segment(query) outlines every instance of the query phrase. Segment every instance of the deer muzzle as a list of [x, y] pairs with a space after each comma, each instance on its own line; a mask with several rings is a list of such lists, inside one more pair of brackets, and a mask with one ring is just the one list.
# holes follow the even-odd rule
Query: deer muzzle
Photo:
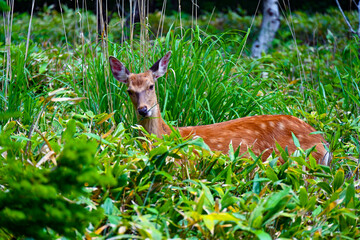
[[148, 110], [146, 106], [142, 106], [144, 107], [139, 107], [137, 110], [140, 115], [144, 117], [146, 117], [148, 113]]

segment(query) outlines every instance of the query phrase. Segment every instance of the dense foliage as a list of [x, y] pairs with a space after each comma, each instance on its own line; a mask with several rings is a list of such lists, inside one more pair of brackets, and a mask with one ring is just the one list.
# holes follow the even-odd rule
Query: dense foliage
[[[136, 27], [132, 37], [129, 31], [121, 34], [121, 22], [114, 18], [109, 27], [109, 38], [97, 44], [95, 17], [86, 11], [64, 9], [63, 16], [49, 8], [33, 18], [30, 39], [26, 35], [30, 18], [27, 14], [15, 15], [13, 22], [11, 46], [0, 45], [1, 82], [0, 91], [0, 238], [87, 238], [96, 237], [101, 239], [140, 238], [158, 239], [175, 238], [207, 239], [272, 238], [320, 239], [339, 238], [351, 239], [360, 237], [359, 165], [360, 134], [359, 41], [348, 35], [341, 15], [335, 10], [311, 16], [298, 12], [284, 20], [271, 53], [256, 60], [246, 57], [254, 32], [247, 30], [253, 19], [230, 12], [226, 14], [216, 13], [210, 18], [200, 17], [192, 29], [191, 16], [168, 15], [164, 24], [160, 24], [161, 14], [156, 13], [148, 17], [153, 34], [144, 40], [144, 28]], [[265, 162], [250, 151], [250, 157], [239, 156], [239, 151], [230, 145], [228, 155], [210, 151], [201, 139], [182, 140], [177, 132], [160, 139], [153, 135], [139, 136], [134, 113], [124, 87], [110, 75], [107, 59], [109, 55], [117, 56], [133, 73], [145, 70], [169, 50], [173, 51], [167, 75], [158, 80], [157, 89], [164, 120], [175, 126], [208, 124], [250, 115], [271, 114], [289, 114], [303, 119], [324, 133], [334, 157], [330, 167], [317, 165], [309, 150], [300, 149], [290, 157], [286, 149], [279, 149], [286, 164], [278, 165], [279, 156], [273, 155]], [[6, 26], [0, 33], [3, 42], [6, 35]], [[237, 30], [223, 33], [230, 25]], [[356, 13], [349, 13], [351, 22], [356, 18]], [[261, 19], [255, 18], [254, 23], [258, 27]], [[7, 57], [10, 52], [11, 62]]]

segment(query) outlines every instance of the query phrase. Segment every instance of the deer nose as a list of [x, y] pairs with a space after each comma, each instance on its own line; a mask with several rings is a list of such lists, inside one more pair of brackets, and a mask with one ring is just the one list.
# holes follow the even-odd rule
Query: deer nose
[[146, 106], [142, 107], [140, 107], [138, 108], [138, 112], [141, 116], [145, 117], [147, 115], [148, 111]]

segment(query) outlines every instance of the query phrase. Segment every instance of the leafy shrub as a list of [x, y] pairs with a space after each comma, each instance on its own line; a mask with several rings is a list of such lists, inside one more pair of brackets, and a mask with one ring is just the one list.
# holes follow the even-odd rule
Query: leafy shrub
[[102, 213], [101, 209], [92, 210], [88, 209], [76, 202], [79, 197], [89, 197], [90, 193], [84, 189], [88, 186], [104, 185], [114, 182], [110, 179], [100, 175], [96, 167], [97, 163], [94, 155], [96, 151], [97, 143], [93, 141], [88, 141], [85, 139], [75, 139], [66, 144], [61, 154], [57, 160], [58, 165], [52, 169], [40, 169], [34, 166], [28, 165], [17, 159], [9, 158], [6, 161], [2, 161], [0, 170], [1, 174], [0, 183], [4, 189], [0, 193], [0, 224], [3, 232], [11, 236], [18, 237], [22, 236], [45, 239], [56, 236], [58, 234], [70, 237], [75, 237], [75, 230], [83, 234], [86, 227], [91, 223], [95, 224], [101, 219]]

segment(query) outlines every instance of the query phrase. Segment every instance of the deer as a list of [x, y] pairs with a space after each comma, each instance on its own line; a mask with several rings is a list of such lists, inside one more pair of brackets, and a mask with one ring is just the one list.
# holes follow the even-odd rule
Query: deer
[[[280, 145], [284, 150], [286, 146], [290, 154], [295, 152], [297, 148], [294, 143], [292, 134], [294, 134], [298, 140], [302, 149], [316, 148], [312, 154], [318, 164], [330, 166], [331, 160], [331, 153], [326, 150], [324, 146], [327, 143], [321, 134], [313, 134], [316, 130], [311, 126], [302, 120], [293, 116], [287, 115], [260, 115], [258, 116], [249, 116], [214, 124], [173, 128], [178, 130], [182, 138], [187, 139], [193, 137], [201, 137], [212, 151], [220, 151], [224, 153], [228, 152], [230, 143], [236, 148], [240, 146], [240, 153], [246, 155], [249, 148], [264, 161], [274, 152], [279, 154], [276, 144]], [[158, 78], [162, 77], [166, 73], [171, 55], [171, 50], [164, 55], [164, 56], [154, 63], [150, 69], [142, 73], [135, 74], [130, 72], [117, 58], [110, 56], [109, 61], [112, 74], [116, 80], [127, 85], [127, 91], [129, 96], [136, 111], [138, 121], [148, 133], [153, 134], [160, 138], [164, 135], [168, 135], [173, 131], [162, 118], [155, 90], [155, 84]]]

